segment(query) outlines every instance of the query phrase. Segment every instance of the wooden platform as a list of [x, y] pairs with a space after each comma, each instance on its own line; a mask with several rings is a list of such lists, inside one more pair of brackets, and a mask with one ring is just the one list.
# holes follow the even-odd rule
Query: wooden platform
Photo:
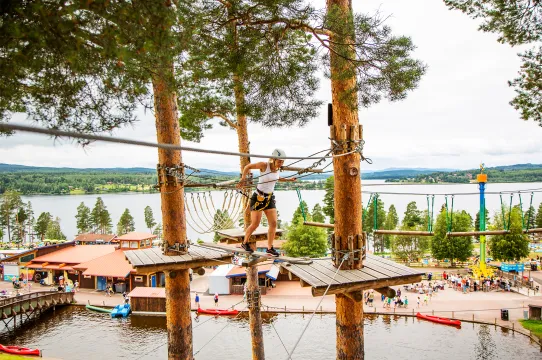
[[251, 266], [263, 261], [272, 260], [275, 262], [287, 262], [293, 264], [297, 264], [308, 265], [312, 263], [312, 260], [308, 258], [298, 258], [283, 256], [275, 257], [263, 252], [259, 252], [255, 251], [251, 253], [242, 249], [222, 244], [208, 243], [199, 244], [204, 247], [208, 247], [212, 249], [218, 249], [230, 252], [235, 255], [242, 255], [246, 257], [248, 261], [243, 262], [242, 266]]
[[217, 249], [211, 249], [207, 247], [203, 247], [196, 244], [191, 244], [189, 248], [188, 254], [175, 256], [169, 256], [163, 255], [161, 248], [152, 248], [137, 250], [129, 250], [124, 252], [126, 258], [132, 265], [136, 269], [138, 274], [148, 274], [166, 270], [178, 270], [208, 266], [221, 265], [225, 263], [230, 263], [233, 257], [233, 253]]
[[307, 265], [286, 263], [281, 263], [281, 272], [287, 271], [299, 278], [302, 286], [312, 286], [312, 296], [322, 296], [330, 283], [331, 285], [326, 294], [333, 294], [348, 293], [371, 289], [380, 289], [405, 284], [420, 282], [424, 273], [382, 258], [367, 254], [363, 268], [359, 270], [340, 270], [335, 277], [336, 270], [331, 259], [313, 259], [312, 263]]
[[[221, 237], [220, 241], [224, 243], [231, 244], [240, 243], [244, 241], [245, 233], [244, 229], [235, 228], [233, 229], [229, 229], [217, 230], [217, 234]], [[254, 242], [262, 240], [267, 240], [268, 227], [260, 226], [253, 232], [248, 242]], [[277, 229], [275, 239], [280, 238], [284, 230], [280, 229]]]

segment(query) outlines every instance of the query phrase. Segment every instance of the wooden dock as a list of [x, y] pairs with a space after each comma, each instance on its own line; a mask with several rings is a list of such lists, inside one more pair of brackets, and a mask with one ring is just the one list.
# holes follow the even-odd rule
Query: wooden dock
[[289, 272], [299, 278], [302, 286], [312, 286], [312, 296], [322, 296], [329, 285], [328, 294], [344, 294], [371, 289], [381, 289], [399, 285], [420, 282], [424, 273], [419, 271], [376, 256], [367, 254], [366, 258], [363, 263], [363, 268], [356, 270], [338, 270], [334, 267], [332, 259], [313, 259], [311, 264], [301, 264], [281, 263], [281, 272]]
[[[44, 291], [40, 292], [33, 292], [21, 295], [0, 299], [0, 317], [3, 322], [5, 327], [9, 329], [11, 323], [13, 323], [13, 329], [23, 324], [31, 319], [39, 317], [41, 313], [57, 306], [70, 304], [74, 302], [74, 293]], [[17, 316], [19, 316], [19, 320], [17, 322]]]
[[226, 263], [230, 263], [233, 257], [233, 253], [217, 249], [212, 249], [195, 244], [191, 244], [188, 249], [188, 253], [172, 256], [163, 255], [161, 248], [150, 248], [138, 250], [130, 250], [124, 252], [126, 258], [132, 265], [136, 269], [138, 274], [150, 274], [162, 271], [170, 271], [218, 265]]

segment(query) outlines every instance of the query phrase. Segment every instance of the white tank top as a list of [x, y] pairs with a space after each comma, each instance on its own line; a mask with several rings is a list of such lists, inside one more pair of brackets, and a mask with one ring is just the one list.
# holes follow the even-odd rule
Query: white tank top
[[273, 192], [274, 190], [275, 185], [279, 178], [279, 173], [278, 171], [274, 172], [271, 172], [270, 165], [268, 162], [267, 165], [265, 172], [260, 175], [257, 187], [257, 189], [264, 193], [269, 194]]

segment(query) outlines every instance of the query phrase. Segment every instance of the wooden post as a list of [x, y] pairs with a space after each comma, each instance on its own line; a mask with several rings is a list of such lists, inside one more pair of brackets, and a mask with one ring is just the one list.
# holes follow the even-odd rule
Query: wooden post
[[[361, 197], [360, 154], [355, 153], [333, 158], [335, 184], [334, 193], [336, 250], [348, 251], [348, 237], [355, 237], [362, 234], [361, 215], [362, 217]], [[330, 53], [330, 66], [333, 116], [336, 139], [341, 141], [346, 135], [346, 128], [359, 125], [357, 104], [357, 91], [352, 91], [356, 86], [355, 72], [351, 63], [345, 61], [341, 55], [355, 57], [347, 43], [354, 43], [354, 33], [344, 37], [338, 36], [331, 28], [330, 45], [333, 49]], [[364, 359], [363, 312], [363, 302], [354, 300], [342, 294], [336, 294], [336, 359]], [[327, 0], [327, 13], [343, 17], [344, 23], [352, 21], [351, 0]], [[351, 262], [347, 261], [343, 262], [341, 269], [360, 269], [362, 265], [362, 254], [358, 253], [349, 254], [350, 258], [355, 257], [359, 259]], [[343, 255], [336, 255], [335, 266], [339, 266], [343, 259]], [[349, 142], [348, 146], [341, 147], [335, 154], [339, 154], [353, 144]]]
[[[166, 295], [166, 311], [168, 342], [168, 359], [173, 360], [193, 359], [192, 330], [192, 325], [190, 307], [190, 293], [189, 270], [182, 270], [167, 272], [165, 285]], [[161, 198], [161, 207], [164, 239], [166, 244], [164, 255], [179, 255], [179, 251], [172, 251], [168, 248], [176, 246], [180, 249], [187, 244], [186, 227], [186, 220], [184, 212], [184, 191], [181, 184], [174, 177], [165, 175], [165, 183], [160, 184]], [[180, 131], [178, 117], [176, 94], [166, 80], [173, 76], [173, 64], [164, 64], [164, 68], [156, 70], [157, 74], [153, 79], [154, 103], [157, 134], [157, 142], [162, 143], [180, 145]], [[159, 166], [172, 168], [182, 165], [181, 151], [174, 150], [158, 149]]]

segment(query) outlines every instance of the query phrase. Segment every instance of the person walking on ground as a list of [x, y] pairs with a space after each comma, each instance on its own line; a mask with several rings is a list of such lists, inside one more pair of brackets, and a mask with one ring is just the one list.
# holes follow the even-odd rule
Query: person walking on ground
[[259, 170], [261, 175], [258, 180], [258, 184], [256, 190], [250, 198], [251, 220], [250, 226], [246, 227], [245, 237], [242, 245], [243, 249], [251, 253], [254, 251], [248, 242], [252, 234], [259, 225], [262, 217], [262, 211], [266, 215], [268, 222], [268, 236], [267, 253], [278, 258], [280, 254], [275, 250], [273, 246], [277, 225], [277, 214], [275, 198], [273, 192], [277, 181], [286, 182], [291, 182], [296, 181], [296, 177], [287, 179], [280, 177], [278, 172], [284, 163], [285, 152], [280, 149], [275, 149], [272, 154], [272, 158], [267, 162], [260, 162], [246, 165], [241, 176], [241, 179], [236, 188], [242, 188], [247, 185], [245, 178], [251, 170]]
[[198, 309], [200, 308], [200, 299], [198, 294], [196, 291], [195, 298], [195, 304]]
[[406, 295], [405, 294], [404, 301], [404, 307], [405, 309], [408, 308], [408, 300]]
[[215, 293], [214, 298], [215, 307], [218, 307], [218, 293]]
[[418, 295], [417, 300], [417, 307], [420, 308], [420, 298]]
[[428, 295], [426, 294], [425, 293], [424, 298], [423, 302], [424, 300], [424, 305], [427, 306], [428, 306]]
[[76, 280], [74, 283], [74, 288], [75, 292], [78, 292], [79, 290], [79, 282]]
[[369, 294], [369, 307], [373, 307], [374, 297], [374, 293], [372, 289], [371, 292]]

